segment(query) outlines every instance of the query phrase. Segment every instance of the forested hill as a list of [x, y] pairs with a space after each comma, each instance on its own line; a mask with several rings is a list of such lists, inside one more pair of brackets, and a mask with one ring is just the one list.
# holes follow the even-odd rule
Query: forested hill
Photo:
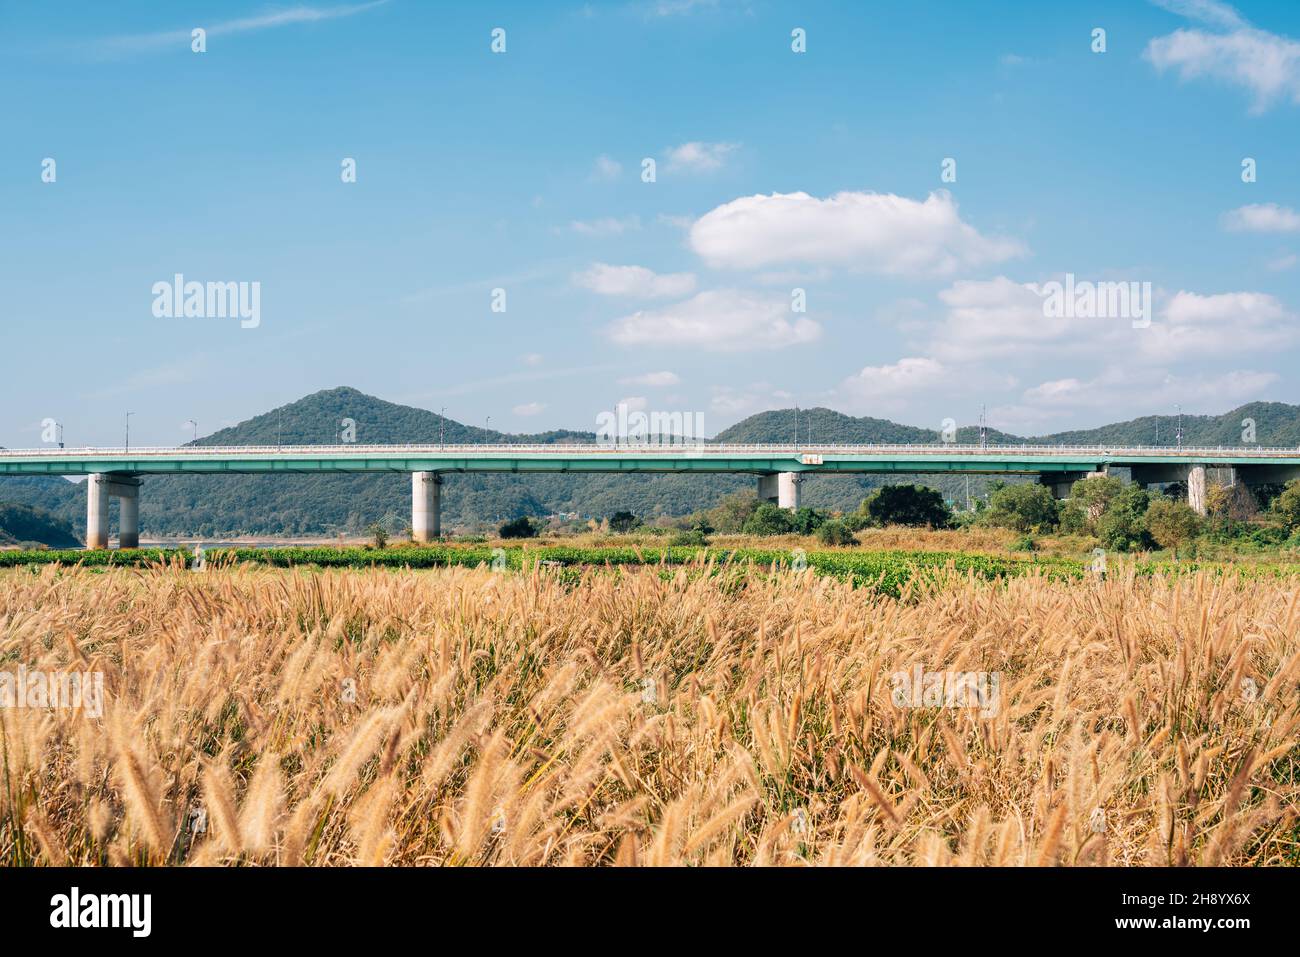
[[[384, 521], [397, 532], [409, 521], [410, 485], [406, 475], [147, 476], [139, 509], [144, 537], [314, 536], [362, 532], [371, 522]], [[600, 517], [625, 508], [645, 517], [685, 514], [714, 504], [726, 493], [754, 488], [751, 476], [453, 475], [445, 481], [443, 506], [444, 528], [465, 530], [524, 514], [539, 516], [564, 512]], [[519, 436], [470, 426], [426, 410], [395, 404], [346, 387], [322, 391], [198, 440], [200, 445], [334, 444], [344, 440], [343, 429], [355, 427], [351, 439], [360, 444], [519, 442], [523, 443], [592, 442], [593, 432], [559, 431]], [[1219, 416], [1183, 416], [1183, 440], [1186, 445], [1236, 445], [1241, 441], [1244, 419], [1253, 419], [1259, 445], [1300, 446], [1300, 407], [1274, 403], [1253, 403]], [[925, 443], [939, 440], [938, 431], [818, 408], [798, 411], [798, 441], [850, 443]], [[1109, 444], [1154, 444], [1158, 423], [1160, 445], [1174, 444], [1177, 416], [1164, 416], [1038, 437], [1022, 437], [989, 429], [990, 443]], [[0, 478], [0, 503], [37, 506], [84, 534], [85, 512], [84, 487], [58, 478]], [[790, 409], [757, 413], [719, 434], [716, 441], [740, 443], [794, 443], [797, 413]], [[803, 502], [821, 508], [852, 509], [883, 477], [812, 477], [804, 485]], [[964, 479], [917, 478], [941, 488], [950, 499], [963, 500], [966, 491]], [[967, 425], [958, 430], [957, 441], [976, 442], [979, 429]], [[972, 494], [980, 494], [984, 481], [971, 479]], [[897, 473], [890, 481], [908, 481], [909, 477]]]

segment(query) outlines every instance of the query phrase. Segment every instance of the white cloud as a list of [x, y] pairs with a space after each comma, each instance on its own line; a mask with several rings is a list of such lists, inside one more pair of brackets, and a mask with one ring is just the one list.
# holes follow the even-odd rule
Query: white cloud
[[1295, 253], [1283, 252], [1266, 263], [1266, 267], [1271, 271], [1285, 271], [1294, 267], [1300, 259]]
[[1142, 331], [1138, 341], [1142, 352], [1153, 359], [1200, 357], [1213, 358], [1227, 354], [1248, 353], [1269, 354], [1296, 341], [1297, 318], [1273, 295], [1255, 292], [1239, 292], [1211, 295], [1180, 291], [1169, 300], [1161, 314], [1161, 320]]
[[1157, 362], [1269, 351], [1288, 346], [1297, 341], [1298, 318], [1274, 296], [1256, 291], [1208, 295], [1181, 291], [1167, 298], [1157, 293], [1150, 326], [1135, 329], [1129, 319], [1053, 317], [1045, 315], [1041, 284], [1015, 282], [1005, 277], [988, 280], [960, 280], [938, 294], [947, 312], [916, 342], [945, 364], [973, 363], [994, 358], [1027, 360], [1054, 357], [1074, 359], [1085, 355]]
[[[301, 5], [263, 14], [208, 24], [198, 23], [194, 25], [203, 28], [209, 38], [219, 36], [258, 31], [283, 26], [320, 21], [355, 15], [385, 4], [388, 0], [375, 0], [367, 3], [323, 8]], [[179, 30], [110, 37], [96, 42], [96, 48], [99, 53], [107, 56], [122, 55], [172, 48], [189, 52], [192, 26]]]
[[665, 152], [666, 162], [666, 170], [672, 172], [708, 172], [716, 170], [723, 166], [728, 156], [739, 148], [739, 143], [710, 143], [694, 141], [668, 148]]
[[1179, 15], [1229, 29], [1244, 26], [1245, 22], [1234, 8], [1217, 0], [1152, 0], [1156, 5]]
[[949, 380], [950, 372], [939, 362], [929, 357], [910, 357], [901, 359], [892, 365], [868, 366], [841, 384], [841, 389], [857, 398], [889, 398], [932, 391]]
[[542, 412], [546, 407], [544, 404], [537, 402], [530, 402], [514, 406], [512, 410], [515, 415], [527, 417], [536, 415]]
[[787, 297], [758, 296], [737, 290], [723, 289], [702, 292], [688, 300], [655, 310], [643, 310], [617, 320], [606, 329], [611, 338], [620, 345], [648, 345], [670, 347], [690, 347], [709, 351], [730, 352], [776, 349], [815, 341], [821, 334], [820, 324], [804, 316], [793, 319]]
[[722, 386], [712, 386], [712, 396], [710, 400], [710, 411], [714, 414], [725, 418], [738, 419], [762, 411], [787, 407], [793, 402], [793, 397], [789, 392], [774, 389], [768, 382], [757, 382], [744, 387]]
[[603, 295], [639, 298], [669, 298], [685, 296], [694, 291], [696, 283], [695, 275], [688, 273], [658, 274], [642, 266], [617, 266], [604, 263], [594, 263], [586, 271], [573, 275], [574, 284]]
[[[1092, 420], [1121, 421], [1156, 414], [1172, 414], [1179, 405], [1186, 412], [1197, 414], [1222, 413], [1226, 407], [1262, 398], [1279, 379], [1275, 373], [1247, 370], [1236, 370], [1217, 375], [1194, 374], [1181, 376], [1165, 370], [1113, 366], [1091, 380], [1071, 377], [1047, 381], [1024, 391], [1019, 401], [991, 409], [989, 419], [996, 427], [1024, 434], [1049, 432], [1059, 428], [1062, 422], [1077, 421], [1080, 413], [1087, 413]], [[1154, 432], [1143, 441], [1155, 442]]]
[[569, 224], [571, 230], [582, 235], [594, 237], [606, 237], [620, 235], [626, 232], [637, 231], [641, 229], [641, 224], [638, 216], [633, 215], [620, 219], [609, 217], [588, 221], [573, 221]]
[[1162, 0], [1160, 5], [1172, 11], [1219, 28], [1227, 32], [1213, 33], [1198, 29], [1179, 29], [1168, 35], [1151, 39], [1143, 55], [1160, 71], [1175, 70], [1183, 81], [1207, 77], [1244, 88], [1253, 94], [1252, 112], [1261, 112], [1278, 100], [1289, 100], [1300, 105], [1300, 42], [1253, 27], [1230, 6], [1210, 0]]
[[1049, 318], [1044, 313], [1044, 300], [1033, 283], [1018, 283], [1003, 276], [988, 280], [960, 280], [938, 294], [948, 312], [926, 339], [926, 347], [941, 359], [970, 362], [997, 357], [1028, 357], [1070, 340], [1077, 350], [1081, 338], [1090, 338], [1104, 332], [1103, 323], [1117, 324], [1108, 320], [1083, 320], [1063, 317]]
[[543, 363], [544, 358], [541, 354], [535, 353], [529, 353], [521, 357], [523, 364], [533, 367], [539, 366]]
[[681, 381], [678, 375], [670, 371], [660, 371], [619, 379], [620, 384], [660, 388], [678, 385]]
[[595, 159], [591, 176], [597, 180], [611, 181], [617, 179], [622, 171], [622, 165], [607, 155], [602, 154]]
[[648, 404], [646, 397], [642, 396], [628, 396], [619, 400], [618, 404], [626, 406], [629, 412], [643, 411], [647, 408]]
[[714, 267], [747, 269], [786, 264], [838, 265], [860, 270], [893, 275], [942, 276], [964, 268], [999, 262], [1026, 252], [1018, 241], [984, 236], [960, 219], [956, 203], [947, 191], [937, 191], [922, 202], [891, 194], [842, 192], [823, 200], [802, 192], [741, 197], [708, 212], [693, 224], [689, 238], [692, 249]]
[[1222, 216], [1222, 224], [1226, 230], [1236, 232], [1293, 232], [1300, 231], [1300, 214], [1289, 208], [1273, 203], [1265, 204], [1249, 204], [1230, 211]]

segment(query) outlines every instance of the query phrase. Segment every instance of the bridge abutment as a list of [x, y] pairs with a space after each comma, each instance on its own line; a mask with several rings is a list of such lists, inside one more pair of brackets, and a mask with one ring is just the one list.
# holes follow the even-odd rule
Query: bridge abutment
[[442, 478], [439, 473], [428, 471], [417, 471], [412, 473], [412, 539], [417, 542], [429, 542], [441, 536], [440, 505]]
[[87, 480], [87, 524], [86, 547], [90, 549], [104, 549], [109, 547], [109, 523], [111, 498], [117, 497], [120, 502], [119, 527], [119, 548], [139, 548], [139, 529], [138, 514], [140, 479], [121, 473], [91, 473]]

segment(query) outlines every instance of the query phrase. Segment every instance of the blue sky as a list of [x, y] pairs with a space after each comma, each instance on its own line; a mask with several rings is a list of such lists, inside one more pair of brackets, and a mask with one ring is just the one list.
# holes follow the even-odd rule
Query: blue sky
[[[1170, 411], [1220, 412], [1254, 399], [1300, 402], [1295, 376], [1300, 295], [1300, 5], [1192, 0], [1081, 4], [931, 2], [827, 3], [625, 0], [603, 3], [319, 3], [0, 4], [0, 211], [0, 291], [4, 301], [2, 446], [39, 446], [41, 419], [62, 421], [68, 444], [118, 444], [128, 410], [134, 443], [167, 445], [233, 423], [321, 388], [343, 385], [508, 431], [595, 427], [597, 414], [623, 399], [650, 410], [702, 412], [709, 434], [764, 408], [820, 405], [937, 428], [946, 416], [970, 424], [986, 404], [992, 426], [1033, 434]], [[1042, 286], [1069, 273], [1081, 281], [1151, 282], [1151, 325], [1120, 318], [1046, 318]], [[260, 320], [154, 316], [152, 287], [180, 273], [189, 281], [260, 283]], [[206, 29], [206, 52], [191, 51], [193, 28]], [[356, 160], [357, 182], [342, 182], [343, 159]], [[493, 29], [505, 29], [505, 53], [491, 51]], [[1242, 182], [1242, 159], [1255, 160], [1256, 181]], [[805, 30], [806, 52], [792, 51], [793, 29]], [[944, 159], [956, 160], [956, 181], [941, 179]], [[1105, 29], [1105, 52], [1093, 52], [1093, 29]], [[642, 181], [644, 159], [655, 160], [655, 182]], [[505, 312], [493, 311], [493, 289], [505, 290]]]

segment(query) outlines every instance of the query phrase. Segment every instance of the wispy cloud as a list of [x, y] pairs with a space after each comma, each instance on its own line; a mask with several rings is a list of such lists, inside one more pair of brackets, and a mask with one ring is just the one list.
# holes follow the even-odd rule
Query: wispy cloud
[[253, 32], [285, 26], [322, 21], [355, 15], [386, 4], [389, 0], [372, 0], [366, 3], [331, 7], [296, 6], [281, 10], [270, 11], [252, 16], [213, 23], [195, 22], [193, 26], [182, 29], [149, 33], [112, 36], [91, 41], [90, 45], [93, 52], [106, 57], [127, 56], [170, 49], [188, 50], [193, 28], [202, 27], [209, 38]]
[[1159, 6], [1222, 31], [1218, 32], [1184, 28], [1150, 40], [1143, 55], [1160, 71], [1175, 70], [1183, 81], [1208, 77], [1249, 90], [1254, 98], [1250, 112], [1261, 113], [1280, 99], [1300, 104], [1300, 42], [1252, 26], [1232, 7], [1217, 0], [1154, 0]]

